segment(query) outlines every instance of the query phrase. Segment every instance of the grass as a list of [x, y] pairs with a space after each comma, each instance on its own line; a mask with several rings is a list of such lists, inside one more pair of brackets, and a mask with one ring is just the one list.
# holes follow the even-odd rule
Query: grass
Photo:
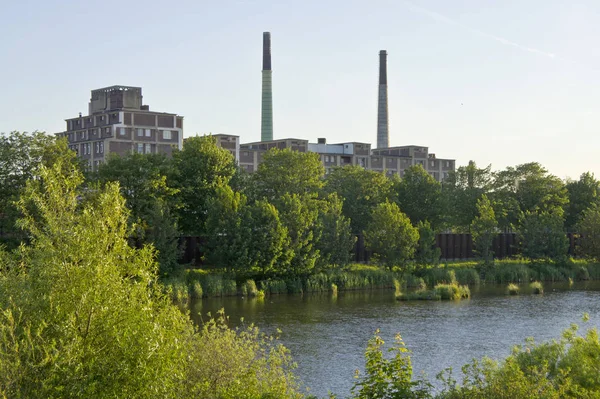
[[467, 299], [471, 296], [469, 287], [465, 285], [460, 285], [455, 282], [454, 283], [444, 284], [438, 284], [431, 290], [427, 290], [426, 288], [404, 294], [400, 293], [395, 297], [399, 300], [456, 300]]
[[530, 289], [531, 289], [533, 294], [543, 294], [543, 285], [539, 281], [535, 281], [530, 284]]
[[518, 295], [519, 293], [519, 286], [513, 283], [510, 283], [507, 287], [507, 291], [509, 295]]
[[[184, 274], [163, 280], [165, 291], [177, 302], [186, 302], [191, 298], [231, 296], [238, 295], [246, 297], [258, 296], [260, 290], [265, 295], [325, 292], [332, 292], [334, 286], [340, 291], [378, 289], [395, 289], [397, 296], [402, 296], [402, 291], [415, 288], [409, 295], [423, 299], [440, 299], [441, 294], [433, 292], [437, 286], [450, 285], [471, 286], [483, 283], [504, 285], [535, 282], [556, 281], [569, 282], [587, 280], [600, 280], [600, 263], [581, 259], [573, 259], [563, 264], [532, 262], [522, 259], [497, 260], [493, 265], [486, 267], [475, 261], [455, 261], [436, 266], [415, 267], [409, 264], [407, 268], [394, 267], [391, 271], [374, 265], [352, 264], [345, 268], [319, 273], [304, 277], [272, 278], [259, 280], [250, 278], [237, 281], [226, 277], [221, 270], [188, 269]], [[445, 291], [441, 291], [445, 295], [452, 296]], [[434, 287], [428, 291], [426, 287]]]

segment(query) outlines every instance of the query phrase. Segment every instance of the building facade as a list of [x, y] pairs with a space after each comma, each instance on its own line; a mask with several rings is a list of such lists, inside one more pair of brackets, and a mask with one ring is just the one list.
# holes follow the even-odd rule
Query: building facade
[[[415, 165], [420, 165], [435, 179], [440, 182], [446, 178], [449, 172], [455, 170], [455, 159], [438, 159], [433, 153], [429, 153], [428, 147], [414, 145], [397, 147], [372, 149], [369, 143], [352, 142], [332, 144], [327, 144], [324, 138], [318, 139], [317, 143], [309, 143], [308, 140], [289, 138], [276, 140], [239, 144], [239, 151], [237, 156], [232, 152], [240, 167], [246, 171], [251, 173], [257, 170], [265, 152], [273, 148], [284, 149], [288, 148], [294, 151], [318, 153], [326, 174], [330, 173], [334, 167], [342, 167], [348, 165], [355, 165], [391, 176], [396, 175], [403, 177], [406, 169]], [[233, 151], [225, 145], [231, 146], [230, 142], [239, 142], [239, 136], [221, 135], [215, 135], [218, 146]], [[221, 136], [228, 138], [226, 142], [222, 141]]]
[[66, 131], [57, 133], [57, 136], [67, 138], [69, 147], [76, 152], [79, 157], [87, 161], [90, 170], [96, 170], [100, 164], [106, 160], [108, 155], [112, 153], [122, 155], [129, 153], [161, 153], [170, 155], [174, 149], [181, 149], [183, 141], [183, 117], [173, 113], [158, 112], [150, 111], [149, 106], [143, 104], [142, 88], [138, 87], [122, 86], [112, 86], [104, 88], [92, 90], [89, 104], [88, 115], [66, 119]]

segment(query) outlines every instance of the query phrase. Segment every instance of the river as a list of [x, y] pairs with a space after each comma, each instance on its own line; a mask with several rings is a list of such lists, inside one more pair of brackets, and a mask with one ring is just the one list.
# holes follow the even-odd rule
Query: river
[[[385, 341], [391, 344], [395, 333], [399, 332], [412, 354], [414, 375], [425, 373], [431, 382], [438, 386], [435, 377], [438, 372], [451, 366], [456, 377], [460, 376], [460, 367], [472, 359], [487, 356], [499, 359], [509, 355], [512, 345], [522, 343], [526, 337], [534, 337], [538, 342], [559, 337], [562, 331], [575, 322], [585, 328], [600, 327], [600, 282], [583, 282], [570, 287], [566, 283], [544, 284], [544, 295], [529, 295], [524, 285], [520, 296], [504, 296], [505, 287], [489, 286], [471, 287], [472, 299], [456, 302], [426, 301], [402, 302], [395, 300], [393, 290], [341, 292], [335, 297], [330, 294], [290, 295], [271, 296], [261, 300], [232, 297], [227, 298], [205, 299], [191, 305], [192, 317], [199, 323], [202, 315], [224, 308], [234, 326], [244, 317], [244, 323], [255, 323], [266, 333], [274, 333], [277, 328], [281, 330], [280, 341], [291, 350], [294, 359], [298, 365], [297, 373], [313, 395], [324, 397], [330, 391], [346, 398], [352, 388], [354, 371], [364, 366], [363, 354], [368, 340], [378, 327]], [[590, 314], [590, 321], [584, 324], [580, 323], [584, 312]]]

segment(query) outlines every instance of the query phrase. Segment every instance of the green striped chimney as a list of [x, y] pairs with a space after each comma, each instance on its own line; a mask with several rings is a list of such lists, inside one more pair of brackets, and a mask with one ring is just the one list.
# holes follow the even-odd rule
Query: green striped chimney
[[378, 105], [377, 137], [377, 148], [389, 148], [389, 128], [388, 105], [387, 80], [387, 54], [386, 50], [381, 50], [379, 53], [379, 82]]
[[263, 53], [262, 76], [262, 99], [261, 122], [261, 141], [273, 141], [273, 119], [272, 96], [272, 80], [271, 57], [271, 37], [270, 32], [263, 32]]

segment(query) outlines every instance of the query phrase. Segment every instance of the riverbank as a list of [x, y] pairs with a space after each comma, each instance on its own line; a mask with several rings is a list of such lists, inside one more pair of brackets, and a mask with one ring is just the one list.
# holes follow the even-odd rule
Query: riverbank
[[353, 264], [343, 269], [318, 273], [307, 276], [284, 276], [265, 278], [258, 276], [238, 277], [215, 270], [189, 269], [180, 275], [163, 280], [168, 294], [179, 303], [190, 299], [229, 296], [249, 297], [282, 294], [296, 294], [322, 292], [337, 292], [355, 290], [384, 289], [404, 289], [430, 287], [453, 282], [462, 285], [528, 283], [535, 281], [548, 282], [571, 281], [600, 280], [600, 263], [577, 259], [563, 264], [544, 262], [532, 262], [519, 260], [501, 260], [486, 266], [475, 261], [451, 262], [442, 265], [421, 267], [403, 270], [399, 268], [385, 269], [372, 265]]

